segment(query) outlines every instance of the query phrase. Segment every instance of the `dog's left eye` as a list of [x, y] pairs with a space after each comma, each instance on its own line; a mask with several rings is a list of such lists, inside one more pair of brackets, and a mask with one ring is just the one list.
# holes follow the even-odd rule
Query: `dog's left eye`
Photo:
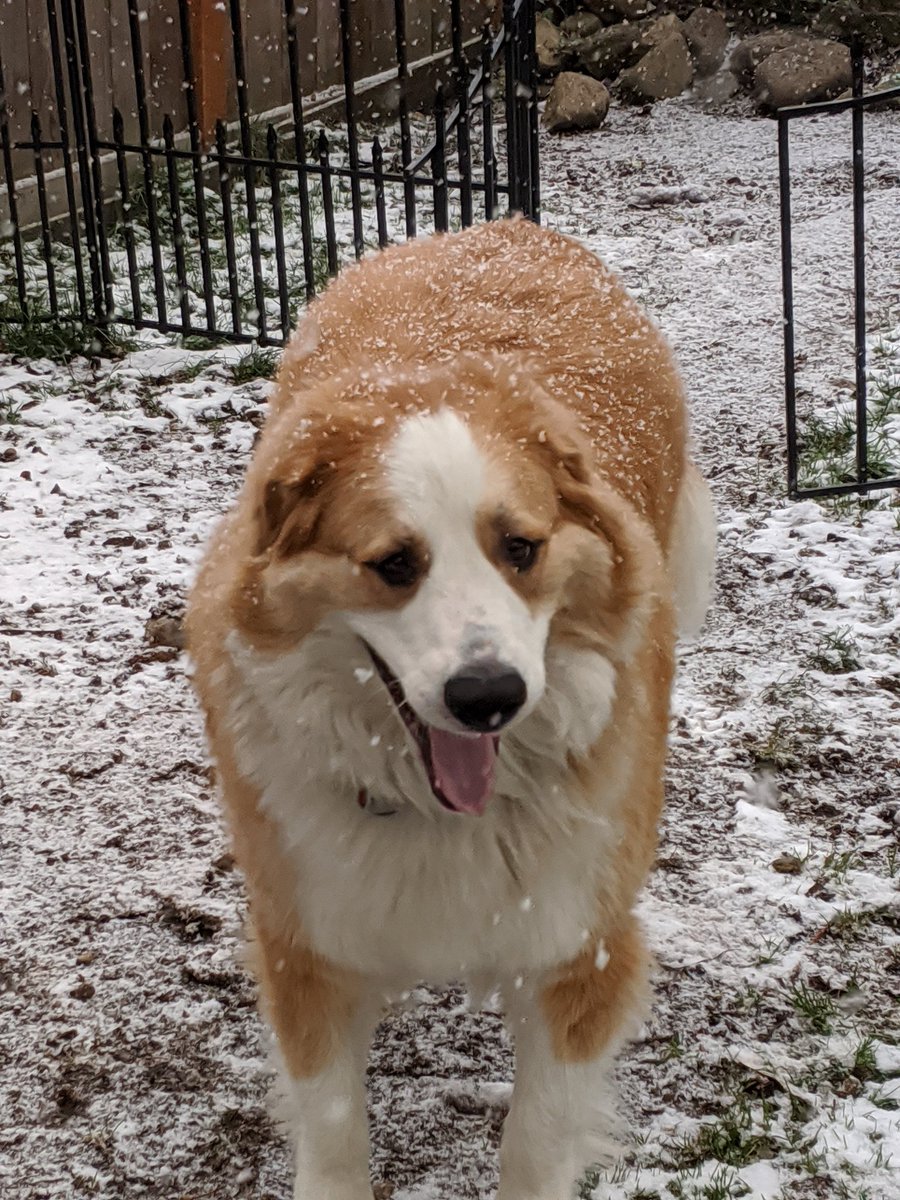
[[408, 549], [402, 549], [379, 560], [367, 562], [365, 566], [376, 573], [387, 585], [397, 588], [408, 588], [416, 581], [419, 571], [418, 564], [412, 551]]
[[522, 573], [530, 569], [534, 563], [542, 542], [519, 537], [508, 537], [504, 538], [503, 547], [503, 554], [506, 560], [517, 572]]

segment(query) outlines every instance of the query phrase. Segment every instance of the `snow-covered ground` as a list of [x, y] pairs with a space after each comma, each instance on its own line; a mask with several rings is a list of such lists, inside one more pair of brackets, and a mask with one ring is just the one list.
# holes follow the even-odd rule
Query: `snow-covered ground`
[[[582, 237], [621, 271], [674, 341], [692, 397], [697, 453], [716, 490], [722, 526], [718, 603], [704, 638], [683, 653], [673, 721], [669, 798], [658, 867], [642, 909], [659, 962], [655, 1014], [619, 1074], [632, 1142], [621, 1166], [584, 1182], [584, 1200], [731, 1200], [898, 1200], [900, 1196], [900, 794], [900, 508], [889, 498], [868, 511], [783, 500], [779, 259], [774, 125], [739, 113], [713, 116], [682, 100], [644, 114], [614, 111], [602, 132], [543, 143], [546, 220]], [[0, 1195], [11, 1200], [65, 1197], [287, 1200], [289, 1154], [266, 1109], [267, 1069], [253, 986], [240, 961], [241, 888], [221, 829], [199, 723], [178, 650], [147, 639], [147, 619], [177, 610], [211, 522], [235, 492], [264, 405], [265, 383], [235, 384], [229, 370], [244, 351], [190, 352], [149, 340], [118, 363], [0, 362]], [[482, 1200], [495, 1187], [495, 1149], [512, 1067], [498, 1012], [469, 1013], [463, 995], [422, 993], [415, 1009], [384, 1024], [370, 1063], [375, 1172], [381, 1200]], [[797, 293], [804, 406], [842, 403], [852, 376], [848, 128], [839, 119], [795, 127]], [[870, 318], [889, 344], [900, 323], [900, 126], [894, 113], [868, 116]]]

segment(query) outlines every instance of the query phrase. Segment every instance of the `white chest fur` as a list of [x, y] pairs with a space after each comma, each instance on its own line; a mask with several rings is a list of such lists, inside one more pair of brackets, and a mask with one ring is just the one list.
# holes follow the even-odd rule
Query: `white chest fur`
[[[473, 975], [506, 975], [542, 969], [573, 957], [598, 921], [597, 897], [619, 840], [619, 833], [603, 816], [603, 802], [586, 810], [573, 793], [566, 755], [589, 747], [609, 718], [614, 688], [614, 670], [600, 655], [570, 651], [548, 656], [548, 689], [537, 711], [502, 739], [495, 797], [482, 818], [441, 811], [430, 792], [417, 754], [360, 641], [337, 622], [309, 636], [295, 653], [272, 659], [255, 654], [234, 637], [230, 645], [236, 690], [230, 718], [240, 768], [261, 791], [263, 806], [278, 824], [296, 871], [296, 900], [302, 926], [316, 949], [333, 961], [404, 986], [417, 978], [439, 981]], [[395, 814], [379, 817], [358, 807], [357, 796], [364, 788]]]

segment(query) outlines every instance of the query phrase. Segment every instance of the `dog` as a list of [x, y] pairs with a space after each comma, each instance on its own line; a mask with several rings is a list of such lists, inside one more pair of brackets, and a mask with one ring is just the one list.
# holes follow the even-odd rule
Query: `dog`
[[195, 679], [249, 901], [256, 975], [297, 1117], [295, 1200], [371, 1200], [364, 1073], [368, 1043], [387, 1001], [421, 981], [499, 988], [516, 1046], [516, 1082], [501, 1141], [499, 1200], [565, 1200], [582, 1171], [604, 1153], [614, 1117], [606, 1081], [613, 1057], [644, 1019], [648, 994], [648, 950], [632, 908], [653, 861], [661, 802], [676, 630], [697, 631], [709, 599], [715, 525], [708, 489], [688, 456], [683, 388], [665, 339], [602, 262], [572, 240], [517, 218], [394, 246], [350, 268], [310, 305], [286, 351], [239, 499], [213, 534], [190, 599], [187, 626]]

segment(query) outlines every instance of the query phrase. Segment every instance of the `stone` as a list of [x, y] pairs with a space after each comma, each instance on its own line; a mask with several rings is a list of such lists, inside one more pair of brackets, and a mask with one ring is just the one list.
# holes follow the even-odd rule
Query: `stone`
[[798, 875], [802, 873], [803, 865], [802, 861], [798, 856], [788, 853], [782, 853], [770, 863], [772, 869], [779, 874], [792, 875]]
[[754, 95], [761, 107], [766, 110], [834, 98], [851, 86], [852, 76], [850, 50], [844, 44], [825, 40], [809, 42], [806, 47], [796, 47], [777, 51], [767, 57], [756, 69]]
[[149, 618], [145, 625], [145, 638], [150, 645], [154, 646], [175, 648], [180, 650], [184, 648], [186, 639], [181, 618], [176, 616], [168, 615], [162, 615]]
[[536, 23], [536, 52], [539, 71], [544, 74], [553, 74], [559, 71], [562, 65], [562, 33], [551, 21], [543, 17], [538, 17]]
[[731, 71], [726, 69], [696, 81], [694, 88], [694, 94], [698, 100], [714, 108], [727, 102], [740, 92], [740, 84], [735, 74]]
[[900, 0], [857, 0], [871, 31], [883, 43], [889, 47], [900, 47]]
[[637, 65], [622, 74], [619, 83], [624, 94], [638, 101], [651, 101], [672, 98], [689, 88], [693, 80], [693, 65], [686, 41], [680, 33], [673, 33], [641, 58]]
[[623, 20], [635, 20], [653, 13], [657, 8], [656, 0], [584, 0], [584, 6], [591, 12], [595, 14], [608, 24]]
[[805, 46], [813, 39], [809, 34], [801, 31], [788, 29], [778, 29], [755, 35], [742, 40], [732, 54], [729, 67], [738, 77], [743, 87], [748, 90], [752, 88], [757, 67], [770, 55], [778, 51]]
[[880, 46], [895, 47], [900, 45], [900, 0], [832, 0], [821, 8], [814, 18], [811, 27], [813, 33], [819, 36], [847, 42], [858, 35], [867, 47], [874, 48]]
[[855, 35], [867, 36], [868, 31], [868, 21], [859, 4], [854, 0], [835, 0], [823, 6], [815, 16], [811, 24], [811, 31], [818, 36], [839, 40], [848, 40]]
[[564, 71], [558, 75], [544, 109], [543, 122], [545, 129], [550, 132], [559, 132], [594, 129], [602, 124], [608, 113], [610, 98], [607, 88], [599, 81], [578, 73]]
[[593, 36], [570, 44], [569, 49], [574, 66], [599, 80], [613, 79], [624, 69], [636, 63], [644, 52], [640, 42], [640, 32], [638, 27], [630, 23], [623, 23], [602, 30]]
[[673, 33], [683, 34], [683, 25], [680, 19], [674, 13], [640, 22], [640, 42], [644, 50], [650, 50], [664, 41]]
[[596, 14], [581, 10], [567, 17], [560, 23], [560, 30], [573, 38], [580, 38], [589, 37], [598, 32], [604, 27], [602, 20]]
[[724, 18], [719, 12], [709, 8], [699, 7], [692, 12], [683, 23], [683, 33], [692, 57], [697, 75], [704, 77], [714, 74], [721, 66], [724, 60], [729, 38], [729, 30]]

